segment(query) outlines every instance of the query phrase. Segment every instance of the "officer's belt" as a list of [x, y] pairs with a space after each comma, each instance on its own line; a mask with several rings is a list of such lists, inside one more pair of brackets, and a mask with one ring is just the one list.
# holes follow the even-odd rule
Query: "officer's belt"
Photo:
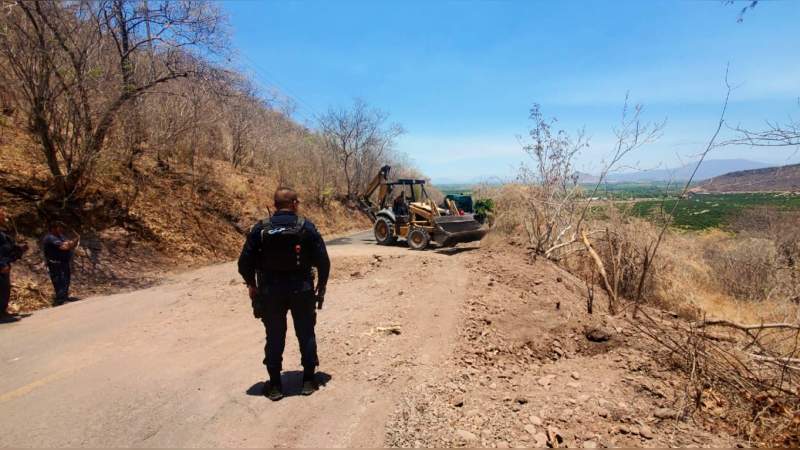
[[309, 268], [304, 270], [280, 271], [257, 271], [257, 276], [259, 281], [271, 283], [302, 282], [313, 280], [313, 273]]

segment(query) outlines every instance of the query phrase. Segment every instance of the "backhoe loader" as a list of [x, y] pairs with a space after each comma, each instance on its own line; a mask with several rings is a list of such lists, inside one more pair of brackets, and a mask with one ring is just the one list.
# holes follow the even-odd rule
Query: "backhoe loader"
[[[443, 247], [452, 246], [462, 242], [478, 241], [486, 235], [487, 229], [474, 219], [473, 214], [462, 214], [452, 199], [445, 199], [444, 209], [437, 206], [425, 190], [425, 180], [415, 179], [400, 179], [389, 181], [390, 166], [382, 166], [365, 191], [358, 199], [359, 208], [372, 220], [375, 239], [379, 245], [392, 245], [400, 238], [405, 239], [412, 250], [423, 250], [432, 242]], [[378, 191], [376, 203], [372, 202], [372, 195]]]

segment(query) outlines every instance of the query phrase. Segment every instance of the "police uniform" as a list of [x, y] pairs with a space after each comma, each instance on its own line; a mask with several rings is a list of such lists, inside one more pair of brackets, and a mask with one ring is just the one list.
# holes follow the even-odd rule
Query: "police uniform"
[[61, 304], [68, 301], [71, 278], [70, 262], [73, 254], [72, 250], [62, 250], [61, 247], [65, 241], [64, 237], [51, 232], [44, 237], [43, 242], [43, 250], [49, 273], [55, 292], [55, 304]]
[[[16, 261], [22, 256], [23, 248], [15, 243], [14, 239], [4, 232], [0, 231], [0, 270], [4, 270], [10, 268], [10, 264]], [[11, 288], [10, 271], [6, 273], [0, 272], [0, 315], [7, 314], [7, 307], [9, 303]]]
[[[312, 222], [289, 211], [278, 211], [267, 221], [258, 222], [249, 233], [238, 261], [238, 269], [248, 286], [258, 286], [258, 295], [253, 308], [261, 307], [261, 319], [266, 329], [265, 364], [271, 381], [279, 385], [287, 326], [287, 313], [291, 311], [296, 335], [299, 343], [302, 365], [304, 369], [304, 382], [312, 378], [318, 362], [316, 340], [314, 328], [316, 321], [314, 280], [312, 266], [317, 272], [317, 287], [324, 292], [329, 276], [330, 264], [324, 241]], [[308, 264], [270, 269], [270, 258], [278, 258], [264, 246], [264, 233], [299, 226], [303, 234], [303, 250], [308, 256]]]

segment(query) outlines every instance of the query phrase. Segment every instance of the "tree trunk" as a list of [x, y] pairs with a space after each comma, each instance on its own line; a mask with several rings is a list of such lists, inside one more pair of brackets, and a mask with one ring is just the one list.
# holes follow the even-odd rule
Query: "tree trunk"
[[351, 177], [349, 169], [350, 154], [345, 153], [344, 162], [344, 172], [346, 181], [347, 199], [352, 200], [353, 197], [352, 192], [352, 184]]
[[49, 169], [56, 183], [56, 187], [60, 194], [66, 193], [66, 181], [58, 161], [57, 150], [50, 134], [47, 122], [40, 107], [37, 106], [33, 108], [31, 118], [31, 129], [39, 139], [42, 151]]
[[[119, 29], [120, 70], [122, 75], [122, 80], [123, 84], [122, 88], [123, 92], [132, 92], [136, 87], [136, 83], [134, 77], [134, 69], [131, 57], [130, 40], [130, 31], [127, 27], [128, 23], [125, 16], [123, 0], [115, 0], [114, 5], [114, 11]], [[143, 133], [142, 121], [139, 106], [140, 102], [138, 98], [134, 98], [132, 102], [129, 135], [127, 138], [128, 156], [127, 167], [132, 170], [135, 161], [142, 152]]]

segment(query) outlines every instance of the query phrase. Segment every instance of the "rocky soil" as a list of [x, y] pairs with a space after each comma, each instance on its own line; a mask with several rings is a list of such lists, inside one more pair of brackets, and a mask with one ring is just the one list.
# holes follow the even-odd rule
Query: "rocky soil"
[[495, 245], [470, 254], [465, 260], [472, 280], [461, 312], [463, 320], [455, 352], [440, 371], [444, 376], [411, 388], [394, 413], [387, 429], [385, 445], [407, 447], [606, 447], [731, 446], [737, 442], [723, 431], [714, 432], [714, 426], [677, 419], [682, 408], [681, 380], [668, 364], [658, 359], [650, 341], [630, 329], [624, 317], [612, 318], [605, 313], [600, 297], [591, 316], [587, 313], [585, 287], [574, 277], [549, 263], [531, 260], [518, 245]]

